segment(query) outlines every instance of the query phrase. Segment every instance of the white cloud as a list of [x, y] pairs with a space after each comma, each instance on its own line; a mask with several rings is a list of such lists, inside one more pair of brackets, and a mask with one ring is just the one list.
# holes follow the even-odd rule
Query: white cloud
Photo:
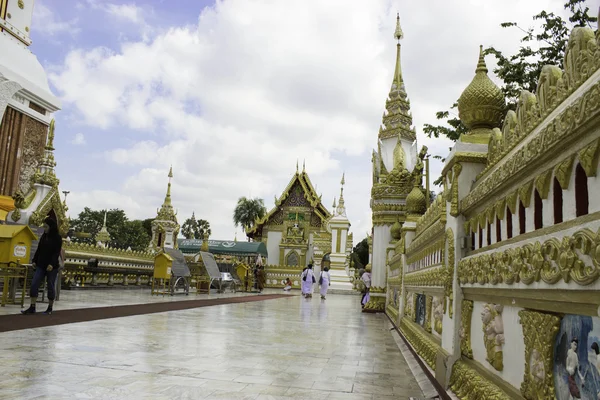
[[64, 21], [58, 16], [42, 2], [37, 2], [35, 5], [32, 20], [32, 26], [37, 30], [51, 36], [66, 32], [73, 34], [79, 32], [79, 28], [77, 25], [78, 21], [76, 18], [68, 21]]
[[72, 140], [71, 143], [75, 145], [85, 145], [86, 143], [85, 136], [81, 133], [77, 133]]
[[109, 4], [104, 5], [106, 11], [110, 14], [116, 17], [124, 19], [130, 22], [138, 24], [144, 22], [141, 9], [134, 4]]
[[[446, 155], [451, 143], [444, 139], [425, 139], [421, 132], [423, 123], [435, 123], [435, 112], [451, 106], [474, 75], [480, 43], [509, 51], [516, 49], [521, 33], [499, 28], [501, 22], [515, 20], [529, 27], [533, 15], [542, 9], [559, 11], [563, 4], [559, 0], [531, 2], [512, 0], [488, 2], [463, 0], [402, 3], [386, 1], [259, 1], [231, 0], [217, 2], [214, 8], [205, 9], [194, 26], [174, 27], [148, 40], [125, 43], [118, 49], [71, 50], [60, 71], [49, 76], [64, 101], [64, 109], [77, 113], [86, 125], [107, 129], [105, 142], [115, 144], [106, 154], [107, 160], [139, 171], [129, 176], [115, 176], [113, 182], [122, 182], [100, 198], [86, 192], [69, 199], [73, 209], [108, 200], [110, 194], [131, 216], [152, 217], [163, 199], [169, 165], [174, 165], [173, 202], [181, 211], [181, 220], [195, 210], [197, 217], [211, 221], [215, 238], [233, 236], [231, 217], [237, 198], [244, 195], [263, 197], [268, 205], [273, 203], [273, 194], [279, 195], [294, 172], [296, 159], [306, 159], [307, 170], [328, 208], [339, 191], [339, 180], [343, 169], [347, 172], [346, 203], [357, 241], [370, 229], [371, 148], [376, 146], [377, 134], [391, 82], [395, 56], [395, 11], [400, 10], [405, 38], [402, 43], [402, 66], [420, 146], [426, 143], [432, 154]], [[138, 143], [127, 147], [119, 133], [119, 126], [139, 131]], [[432, 181], [441, 172], [440, 162], [432, 161]], [[138, 18], [137, 11], [128, 11], [127, 18]], [[492, 69], [492, 57], [488, 57], [488, 66]]]

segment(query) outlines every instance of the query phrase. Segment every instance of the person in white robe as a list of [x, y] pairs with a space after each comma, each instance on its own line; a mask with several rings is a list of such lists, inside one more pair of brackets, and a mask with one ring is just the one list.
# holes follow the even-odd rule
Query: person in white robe
[[311, 298], [313, 290], [313, 285], [316, 281], [314, 275], [313, 269], [313, 265], [309, 264], [306, 270], [302, 274], [302, 291], [306, 298]]
[[326, 295], [328, 290], [329, 285], [330, 287], [331, 276], [329, 272], [329, 267], [325, 267], [323, 272], [321, 274], [319, 279], [319, 283], [321, 287], [320, 290], [321, 299], [326, 299]]
[[363, 309], [365, 305], [370, 299], [371, 275], [371, 269], [367, 268], [365, 272], [363, 274], [361, 278], [365, 286], [365, 292], [363, 295], [361, 302]]

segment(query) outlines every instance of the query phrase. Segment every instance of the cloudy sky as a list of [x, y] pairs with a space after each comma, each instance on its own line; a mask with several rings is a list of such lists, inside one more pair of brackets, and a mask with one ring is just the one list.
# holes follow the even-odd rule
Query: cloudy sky
[[[346, 174], [345, 198], [356, 242], [370, 229], [371, 156], [392, 78], [395, 58], [395, 12], [399, 12], [405, 37], [402, 43], [402, 67], [420, 145], [428, 145], [432, 154], [445, 154], [451, 144], [443, 139], [429, 140], [422, 135], [422, 124], [435, 122], [435, 112], [451, 105], [473, 77], [480, 44], [511, 52], [517, 50], [522, 32], [500, 28], [500, 22], [514, 21], [525, 27], [534, 25], [531, 16], [542, 10], [562, 13], [563, 0], [431, 0], [427, 1], [271, 0], [155, 0], [127, 2], [96, 0], [36, 0], [32, 33], [32, 49], [47, 70], [52, 89], [63, 101], [63, 109], [57, 113], [57, 168], [62, 190], [70, 190], [68, 201], [73, 218], [83, 207], [124, 209], [131, 218], [153, 218], [165, 195], [169, 165], [174, 165], [173, 198], [181, 222], [193, 212], [211, 223], [214, 239], [233, 239], [232, 212], [239, 196], [263, 197], [268, 208], [289, 182], [298, 161], [306, 160], [306, 169], [328, 208], [339, 191], [339, 183], [343, 170]], [[432, 177], [438, 177], [442, 165], [432, 162]], [[493, 67], [493, 57], [488, 57], [488, 67]]]

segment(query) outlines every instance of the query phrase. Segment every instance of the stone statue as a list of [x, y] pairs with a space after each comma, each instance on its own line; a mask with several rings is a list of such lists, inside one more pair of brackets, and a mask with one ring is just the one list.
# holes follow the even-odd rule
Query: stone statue
[[424, 168], [424, 164], [423, 160], [424, 160], [427, 154], [427, 150], [428, 150], [427, 146], [423, 146], [417, 158], [417, 161], [412, 173], [415, 180], [419, 185], [420, 186], [422, 186], [422, 180]]
[[504, 331], [502, 317], [503, 306], [495, 304], [486, 304], [483, 309], [481, 316], [483, 324], [484, 339], [487, 355], [486, 359], [496, 370], [501, 371], [503, 370], [503, 353], [502, 348], [504, 344]]

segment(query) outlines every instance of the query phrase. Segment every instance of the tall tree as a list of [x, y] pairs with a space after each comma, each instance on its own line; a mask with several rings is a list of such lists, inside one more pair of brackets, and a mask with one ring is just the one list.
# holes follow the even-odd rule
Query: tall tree
[[[365, 238], [359, 242], [353, 249], [352, 256], [354, 260], [355, 264], [355, 268], [357, 267], [359, 268], [368, 264], [369, 260], [369, 251], [368, 238]], [[361, 264], [357, 266], [356, 264], [357, 260]]]
[[263, 218], [267, 211], [264, 205], [263, 199], [255, 198], [252, 199], [244, 197], [240, 197], [234, 210], [233, 219], [235, 226], [240, 226], [246, 230], [250, 229], [254, 224], [256, 219]]
[[191, 217], [186, 220], [182, 226], [181, 232], [186, 239], [202, 239], [206, 233], [209, 237], [211, 234], [210, 223], [204, 219], [196, 220], [194, 212]]
[[[130, 247], [134, 250], [144, 250], [148, 245], [150, 238], [144, 227], [143, 221], [137, 220], [130, 221], [123, 210], [117, 209], [107, 210], [107, 228], [111, 237], [109, 244], [112, 247], [126, 249]], [[75, 242], [79, 242], [92, 244], [96, 243], [96, 236], [102, 227], [104, 220], [105, 210], [92, 210], [87, 206], [75, 219], [71, 219], [71, 228], [73, 235], [71, 239]]]
[[[522, 89], [535, 92], [540, 73], [544, 65], [562, 65], [565, 50], [571, 28], [578, 26], [587, 26], [592, 27], [593, 23], [597, 22], [597, 18], [589, 15], [589, 9], [585, 4], [585, 0], [568, 0], [564, 5], [564, 9], [569, 11], [568, 21], [552, 12], [543, 11], [533, 16], [533, 20], [542, 23], [536, 28], [523, 29], [514, 22], [505, 22], [500, 25], [504, 28], [516, 28], [524, 32], [525, 36], [521, 40], [522, 45], [515, 54], [506, 56], [494, 47], [490, 47], [485, 50], [485, 54], [493, 54], [498, 62], [494, 72], [504, 82], [501, 88], [507, 100], [507, 109], [515, 109], [517, 100]], [[430, 138], [446, 137], [453, 141], [459, 140], [460, 135], [467, 132], [455, 111], [457, 107], [456, 101], [448, 111], [438, 111], [435, 118], [443, 123], [439, 125], [424, 124], [423, 132]], [[433, 158], [444, 159], [438, 155]]]

